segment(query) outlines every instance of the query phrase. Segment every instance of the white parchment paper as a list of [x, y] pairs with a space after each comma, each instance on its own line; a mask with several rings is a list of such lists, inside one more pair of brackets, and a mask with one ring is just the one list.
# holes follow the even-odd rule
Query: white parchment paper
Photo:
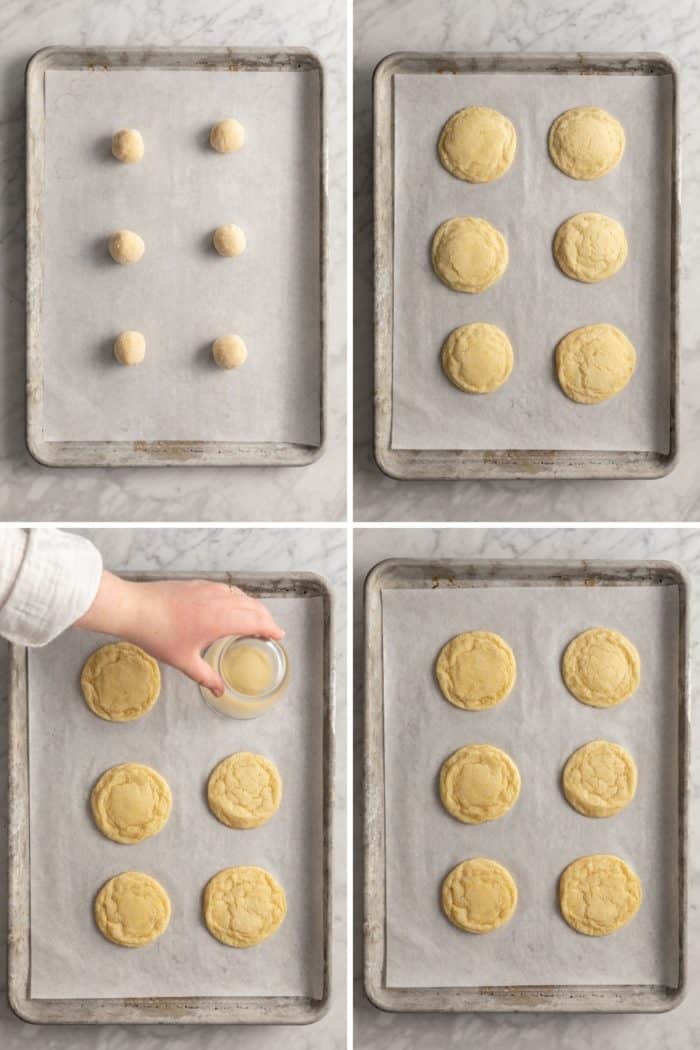
[[[320, 93], [318, 73], [142, 70], [50, 71], [46, 74], [46, 157], [43, 235], [42, 343], [45, 374], [43, 396], [46, 439], [59, 441], [178, 440], [320, 443]], [[125, 268], [112, 262], [105, 246], [110, 233], [124, 227], [142, 235], [147, 251], [139, 263]], [[238, 154], [218, 155], [207, 145], [211, 124], [232, 115], [246, 126], [246, 144]], [[250, 356], [242, 368], [226, 373], [213, 365], [210, 350], [214, 338], [236, 332], [245, 340]], [[137, 368], [123, 368], [113, 360], [112, 345], [120, 330], [137, 329], [146, 336], [146, 360]], [[124, 126], [139, 128], [145, 140], [143, 162], [127, 166], [111, 158], [111, 133]], [[210, 241], [215, 227], [234, 222], [246, 232], [247, 251], [236, 259], [219, 258]]]
[[[670, 247], [672, 84], [669, 76], [516, 74], [418, 75], [395, 76], [395, 200], [394, 351], [392, 447], [414, 449], [565, 449], [668, 451], [670, 386]], [[615, 324], [625, 332], [637, 349], [637, 369], [626, 390], [598, 406], [576, 405], [561, 392], [554, 369], [554, 348], [561, 337], [578, 326], [603, 322]], [[436, 144], [443, 124], [454, 111], [469, 105], [491, 106], [505, 113], [516, 126], [518, 142], [515, 160], [506, 175], [491, 184], [473, 185], [451, 176], [439, 163]], [[433, 273], [429, 251], [433, 234], [442, 221], [462, 214], [486, 218], [505, 235], [511, 259], [503, 278], [484, 292], [473, 296], [449, 290]], [[550, 161], [546, 144], [550, 124], [563, 110], [578, 105], [596, 105], [611, 111], [626, 128], [626, 150], [616, 170], [589, 183], [567, 178]], [[614, 277], [591, 286], [564, 277], [552, 259], [552, 238], [561, 222], [580, 211], [599, 211], [618, 219], [625, 228], [629, 249], [627, 263]], [[508, 335], [514, 348], [515, 367], [507, 383], [492, 395], [469, 396], [456, 389], [443, 374], [438, 356], [444, 339], [458, 325], [480, 321], [498, 324]]]
[[[387, 869], [386, 980], [390, 987], [434, 987], [527, 984], [674, 984], [677, 977], [677, 740], [678, 588], [649, 586], [493, 587], [446, 590], [383, 590]], [[611, 851], [629, 862], [642, 881], [645, 900], [630, 924], [610, 937], [592, 938], [574, 932], [559, 915], [558, 879], [565, 866], [580, 855]], [[462, 712], [442, 698], [432, 672], [441, 645], [456, 634], [473, 628], [499, 632], [515, 650], [518, 681], [507, 699], [487, 712]], [[441, 764], [455, 749], [470, 743], [492, 743], [513, 757], [522, 777], [521, 797], [505, 817], [482, 825], [463, 825], [444, 811], [439, 798], [438, 777]], [[571, 698], [560, 677], [560, 658], [568, 642], [580, 631], [599, 624], [623, 631], [640, 650], [642, 685], [629, 701], [612, 710], [596, 710]], [[608, 738], [628, 748], [637, 762], [640, 783], [633, 803], [613, 818], [595, 820], [578, 814], [566, 801], [559, 786], [562, 767], [574, 749], [595, 738]], [[519, 902], [511, 922], [484, 937], [458, 931], [443, 915], [440, 903], [441, 880], [458, 862], [478, 855], [504, 863], [518, 884]]]
[[[285, 642], [292, 670], [288, 694], [276, 708], [255, 720], [240, 721], [224, 717], [206, 707], [197, 687], [180, 673], [162, 665], [162, 693], [150, 714], [127, 724], [107, 723], [92, 714], [82, 699], [78, 679], [85, 658], [107, 638], [74, 630], [42, 649], [29, 652], [29, 730], [31, 857], [31, 993], [33, 998], [148, 996], [319, 996], [322, 982], [322, 913], [323, 611], [320, 597], [272, 599], [265, 602], [287, 632]], [[222, 868], [241, 864], [267, 868], [285, 888], [288, 912], [276, 935], [252, 949], [236, 950], [222, 945], [208, 933], [201, 917], [202, 892], [208, 879]], [[171, 816], [161, 833], [133, 847], [106, 840], [92, 823], [89, 794], [97, 778], [111, 765], [129, 761], [149, 763], [166, 778], [174, 795]], [[245, 831], [229, 829], [210, 814], [205, 797], [208, 774], [221, 759], [237, 750], [255, 750], [275, 760], [284, 783], [281, 808], [265, 826]], [[113, 946], [96, 930], [92, 910], [94, 895], [109, 877], [128, 869], [142, 870], [160, 881], [170, 896], [173, 914], [168, 929], [155, 943], [140, 950]]]

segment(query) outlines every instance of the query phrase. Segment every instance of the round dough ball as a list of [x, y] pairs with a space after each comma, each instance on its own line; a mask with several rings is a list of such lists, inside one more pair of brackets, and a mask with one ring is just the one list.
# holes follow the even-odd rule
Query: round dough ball
[[576, 214], [560, 225], [554, 237], [553, 253], [558, 266], [566, 276], [584, 283], [595, 283], [613, 276], [623, 265], [627, 257], [628, 248], [625, 233], [621, 224], [608, 216], [594, 212]]
[[470, 710], [481, 710], [492, 707], [503, 700], [510, 692], [516, 680], [516, 661], [511, 648], [498, 634], [478, 630], [460, 634], [447, 642], [438, 655], [435, 671], [439, 686], [446, 699], [455, 706]]
[[220, 153], [229, 153], [241, 149], [245, 142], [245, 127], [237, 120], [229, 118], [217, 123], [212, 127], [209, 138], [210, 144], [214, 150]]
[[145, 357], [146, 345], [145, 338], [142, 333], [135, 331], [125, 331], [120, 334], [115, 341], [113, 349], [114, 355], [117, 361], [121, 364], [127, 366], [133, 366], [142, 363]]
[[626, 807], [634, 797], [637, 785], [637, 770], [634, 760], [627, 750], [615, 743], [604, 740], [594, 740], [578, 749], [570, 756], [564, 768], [562, 779], [564, 793], [571, 806], [585, 816], [601, 818], [614, 815]]
[[133, 844], [157, 834], [165, 826], [171, 810], [172, 798], [169, 786], [162, 776], [150, 767], [136, 763], [127, 763], [111, 767], [99, 779], [91, 792], [91, 806], [93, 818], [99, 830], [110, 840], [124, 844]]
[[559, 892], [561, 913], [566, 922], [576, 931], [591, 936], [602, 936], [612, 933], [626, 925], [638, 911], [642, 900], [642, 887], [639, 878], [623, 860], [614, 855], [597, 854], [579, 858], [568, 866], [560, 877]]
[[245, 251], [246, 245], [246, 237], [244, 231], [234, 224], [221, 225], [216, 229], [213, 235], [213, 244], [218, 254], [224, 257], [235, 257], [240, 255]]
[[512, 807], [519, 795], [521, 782], [518, 768], [508, 754], [493, 745], [480, 744], [462, 747], [445, 760], [440, 770], [440, 796], [445, 809], [454, 817], [464, 823], [478, 824], [500, 818]]
[[640, 681], [640, 661], [637, 649], [625, 636], [614, 630], [601, 627], [596, 627], [587, 630], [575, 637], [568, 646], [563, 656], [562, 669], [563, 678], [568, 689], [576, 699], [591, 706], [602, 708], [612, 707], [628, 699], [636, 690]]
[[209, 777], [207, 794], [210, 810], [221, 822], [231, 828], [246, 829], [258, 827], [266, 823], [278, 809], [282, 798], [282, 781], [276, 765], [262, 755], [248, 752], [238, 752], [227, 757], [216, 766]]
[[509, 339], [498, 326], [487, 323], [472, 323], [460, 326], [449, 334], [442, 346], [441, 355], [441, 364], [446, 377], [460, 390], [473, 394], [481, 394], [493, 392], [503, 385], [510, 376], [513, 366], [513, 351]]
[[109, 252], [114, 261], [122, 265], [131, 264], [140, 261], [145, 251], [145, 243], [139, 235], [129, 230], [120, 230], [110, 236], [108, 244]]
[[112, 943], [126, 947], [140, 947], [155, 941], [166, 929], [170, 921], [171, 907], [167, 892], [154, 878], [141, 872], [127, 871], [112, 878], [104, 884], [97, 895], [94, 905], [95, 921], [101, 933]]
[[432, 263], [436, 274], [450, 289], [474, 294], [483, 291], [498, 280], [506, 270], [508, 263], [508, 249], [506, 241], [502, 234], [486, 220], [472, 217], [458, 217], [443, 222], [434, 234], [432, 242]]
[[120, 722], [135, 720], [145, 714], [155, 703], [159, 695], [161, 682], [158, 664], [152, 657], [135, 645], [125, 642], [104, 645], [90, 655], [82, 670], [80, 682], [85, 702], [94, 713], [105, 720]]
[[551, 125], [548, 138], [549, 153], [554, 164], [565, 174], [575, 179], [590, 180], [598, 178], [610, 171], [619, 163], [625, 149], [625, 132], [619, 121], [606, 111], [593, 106], [583, 106], [570, 109], [559, 115]]
[[449, 921], [466, 932], [481, 934], [491, 932], [506, 923], [512, 916], [516, 908], [518, 895], [516, 884], [508, 870], [494, 860], [483, 858], [462, 861], [444, 879], [441, 892], [442, 908]]
[[243, 365], [247, 359], [248, 354], [246, 344], [240, 336], [234, 334], [218, 338], [212, 345], [212, 356], [218, 367], [228, 370], [237, 368]]
[[558, 380], [563, 392], [572, 400], [582, 404], [595, 404], [605, 401], [622, 391], [629, 382], [636, 368], [636, 352], [633, 345], [620, 329], [610, 324], [596, 324], [575, 329], [562, 338], [556, 348], [555, 357]]
[[515, 154], [517, 138], [514, 126], [508, 118], [498, 111], [487, 107], [472, 106], [460, 110], [452, 115], [444, 125], [439, 139], [438, 150], [440, 161], [447, 171], [458, 178], [474, 183], [486, 183], [499, 179], [511, 165]]
[[222, 943], [236, 948], [247, 948], [260, 943], [276, 932], [286, 916], [286, 898], [284, 890], [272, 875], [263, 868], [252, 866], [240, 866], [224, 869], [210, 879], [204, 890], [204, 920], [211, 934]]
[[121, 162], [131, 164], [139, 161], [143, 158], [144, 152], [144, 144], [143, 139], [139, 131], [134, 129], [123, 129], [118, 131], [113, 135], [111, 147], [113, 156]]

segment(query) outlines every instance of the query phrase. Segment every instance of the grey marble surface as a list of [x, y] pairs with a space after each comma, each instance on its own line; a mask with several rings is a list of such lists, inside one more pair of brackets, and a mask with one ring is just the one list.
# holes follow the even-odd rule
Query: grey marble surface
[[[346, 14], [343, 0], [123, 0], [2, 0], [0, 16], [0, 520], [55, 521], [340, 521], [345, 517], [346, 488], [345, 225], [346, 143], [345, 128]], [[329, 329], [328, 437], [326, 453], [314, 464], [298, 468], [218, 468], [60, 469], [38, 466], [24, 446], [25, 261], [24, 230], [24, 68], [29, 57], [39, 48], [52, 44], [95, 45], [310, 46], [325, 63], [327, 82], [329, 223], [328, 310]]]
[[319, 573], [330, 582], [335, 600], [336, 713], [337, 772], [336, 776], [334, 914], [334, 983], [330, 1010], [324, 1018], [312, 1026], [102, 1026], [33, 1026], [16, 1019], [6, 1000], [6, 969], [7, 829], [7, 686], [9, 646], [0, 640], [0, 901], [0, 1017], [0, 1047], [5, 1050], [33, 1047], [39, 1050], [147, 1050], [168, 1046], [178, 1050], [223, 1050], [233, 1045], [242, 1050], [271, 1050], [281, 1045], [290, 1050], [344, 1050], [346, 1044], [345, 905], [346, 884], [345, 815], [346, 802], [345, 771], [346, 698], [345, 693], [346, 571], [346, 535], [344, 529], [143, 529], [77, 530], [97, 543], [107, 567], [115, 570], [186, 571], [230, 571], [305, 570]]
[[[355, 521], [687, 521], [700, 519], [700, 407], [697, 392], [700, 387], [700, 303], [692, 287], [700, 257], [700, 151], [700, 11], [696, 0], [678, 0], [671, 4], [658, 0], [592, 0], [584, 5], [576, 0], [491, 0], [487, 3], [439, 0], [354, 0], [355, 213], [355, 282], [354, 305], [355, 357]], [[663, 51], [681, 64], [683, 182], [682, 349], [681, 459], [675, 471], [662, 480], [648, 481], [399, 482], [382, 475], [372, 456], [372, 251], [371, 74], [378, 61], [388, 53], [405, 49], [471, 51]]]
[[[700, 845], [691, 828], [689, 934], [689, 979], [686, 999], [674, 1012], [657, 1015], [458, 1015], [381, 1013], [364, 996], [361, 977], [361, 944], [358, 933], [361, 907], [361, 840], [358, 802], [355, 807], [355, 974], [354, 1043], [357, 1050], [445, 1050], [449, 1047], [477, 1046], [497, 1050], [513, 1047], [543, 1050], [646, 1050], [694, 1050], [700, 1043], [700, 1001], [697, 994], [698, 968], [700, 964]], [[694, 595], [692, 622], [696, 624], [700, 583], [700, 531], [685, 529], [511, 529], [355, 529], [354, 554], [355, 682], [362, 682], [362, 587], [367, 572], [378, 562], [388, 557], [560, 559], [668, 559], [682, 565], [691, 576]], [[356, 688], [354, 727], [355, 737], [355, 799], [361, 792], [360, 748], [362, 727], [361, 688]], [[692, 790], [693, 804], [696, 808], [700, 797], [700, 779], [695, 769]], [[698, 671], [698, 642], [693, 647], [693, 672]]]

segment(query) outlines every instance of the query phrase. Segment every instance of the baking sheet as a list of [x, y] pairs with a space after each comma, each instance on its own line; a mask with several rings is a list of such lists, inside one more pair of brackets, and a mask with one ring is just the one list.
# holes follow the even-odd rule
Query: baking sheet
[[[41, 332], [44, 370], [44, 437], [46, 441], [116, 441], [133, 440], [321, 443], [320, 72], [219, 71], [95, 69], [47, 71], [45, 78], [46, 138], [43, 213], [43, 280]], [[220, 157], [207, 146], [208, 130], [217, 119], [234, 114], [246, 127], [247, 141], [241, 153]], [[245, 339], [250, 354], [244, 368], [227, 373], [213, 366], [209, 351], [214, 338], [235, 331]], [[112, 263], [105, 246], [110, 232], [125, 227], [137, 231], [146, 241], [143, 261], [128, 268]], [[143, 162], [127, 167], [110, 158], [110, 134], [121, 126], [140, 128], [147, 146]], [[123, 329], [140, 329], [147, 339], [147, 358], [139, 368], [120, 368], [111, 357], [114, 338]], [[238, 259], [221, 259], [210, 246], [213, 229], [230, 221], [242, 226], [247, 236], [247, 251]]]
[[[394, 76], [395, 161], [394, 168], [394, 354], [391, 446], [396, 449], [524, 449], [669, 451], [671, 379], [671, 241], [673, 84], [671, 75], [485, 74], [398, 74]], [[554, 371], [554, 348], [561, 337], [576, 327], [601, 322], [614, 323], [626, 333], [637, 349], [637, 369], [626, 390], [608, 402], [595, 406], [580, 406], [564, 397]], [[512, 168], [493, 184], [473, 185], [454, 178], [439, 163], [436, 146], [443, 123], [457, 109], [473, 104], [491, 106], [504, 112], [515, 124], [519, 143]], [[491, 221], [506, 237], [510, 253], [509, 267], [500, 281], [479, 295], [458, 294], [442, 284], [432, 271], [430, 249], [433, 232], [446, 218], [472, 214]], [[626, 151], [617, 169], [597, 181], [585, 182], [566, 178], [549, 160], [546, 137], [553, 118], [575, 105], [599, 105], [619, 117], [626, 130]], [[565, 278], [552, 259], [551, 241], [559, 224], [575, 213], [590, 210], [612, 215], [624, 225], [629, 245], [628, 261], [616, 276], [593, 286]], [[438, 357], [443, 340], [456, 326], [477, 321], [499, 324], [514, 345], [515, 367], [506, 385], [489, 396], [467, 396], [453, 387], [443, 375]]]
[[[265, 599], [274, 617], [284, 626], [292, 673], [288, 694], [276, 709], [253, 721], [229, 720], [206, 707], [196, 686], [179, 673], [161, 663], [162, 689], [158, 702], [145, 718], [126, 724], [109, 724], [92, 715], [81, 697], [78, 678], [85, 658], [107, 637], [74, 630], [44, 648], [29, 652], [29, 746], [31, 886], [31, 997], [39, 999], [164, 996], [321, 996], [323, 977], [323, 768], [323, 598]], [[275, 936], [257, 947], [240, 951], [223, 946], [209, 934], [201, 918], [201, 894], [208, 879], [223, 867], [240, 864], [261, 865], [277, 876], [287, 894], [287, 917]], [[132, 847], [105, 840], [95, 827], [89, 812], [89, 793], [104, 769], [125, 760], [149, 763], [167, 779], [173, 794], [173, 810], [161, 834]], [[143, 870], [161, 881], [171, 898], [172, 918], [166, 934], [148, 948], [129, 950], [109, 944], [97, 930], [92, 917], [93, 896], [108, 877], [128, 869]], [[275, 760], [283, 780], [283, 801], [277, 814], [263, 827], [245, 832], [226, 828], [208, 810], [205, 785], [213, 766], [234, 750], [257, 750]]]
[[[450, 590], [388, 589], [382, 590], [386, 823], [386, 986], [409, 988], [534, 985], [676, 985], [678, 973], [678, 650], [679, 594], [676, 586], [489, 586]], [[608, 938], [591, 938], [574, 933], [558, 911], [558, 876], [571, 860], [594, 852], [615, 852], [630, 863], [643, 882], [644, 902], [634, 921]], [[467, 743], [492, 743], [505, 749], [517, 763], [523, 780], [519, 801], [503, 819], [478, 826], [461, 825], [442, 809], [436, 782], [443, 759]], [[460, 711], [442, 698], [433, 676], [434, 661], [443, 643], [456, 634], [473, 628], [499, 632], [515, 650], [518, 680], [509, 697], [492, 710], [476, 713]], [[642, 683], [632, 698], [618, 708], [600, 711], [577, 702], [564, 687], [559, 669], [562, 652], [575, 633], [600, 623], [623, 631], [638, 646], [642, 664]], [[562, 767], [574, 749], [602, 736], [629, 748], [639, 768], [639, 786], [634, 800], [624, 812], [607, 820], [585, 819], [567, 804], [559, 786]], [[520, 890], [517, 910], [510, 923], [485, 937], [468, 935], [452, 926], [442, 914], [439, 895], [443, 877], [462, 859], [484, 855], [502, 862], [512, 873]]]

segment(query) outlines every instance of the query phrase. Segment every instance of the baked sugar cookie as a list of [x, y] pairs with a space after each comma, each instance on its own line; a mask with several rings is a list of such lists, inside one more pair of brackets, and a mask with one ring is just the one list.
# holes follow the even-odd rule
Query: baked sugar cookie
[[642, 887], [639, 878], [625, 862], [617, 856], [608, 854], [597, 854], [579, 858], [567, 867], [561, 876], [559, 886], [560, 908], [565, 921], [576, 931], [591, 936], [605, 936], [625, 926], [636, 914], [642, 902]]
[[565, 796], [574, 809], [586, 816], [599, 818], [612, 816], [626, 807], [634, 797], [637, 785], [637, 770], [634, 760], [626, 749], [615, 743], [604, 740], [594, 740], [573, 752], [563, 769], [562, 784]]
[[441, 352], [441, 364], [446, 377], [459, 389], [467, 393], [482, 394], [495, 391], [507, 381], [513, 368], [513, 351], [509, 339], [498, 326], [487, 323], [472, 323], [461, 326], [450, 333], [443, 344]]
[[485, 219], [472, 217], [457, 217], [443, 222], [434, 234], [432, 242], [432, 263], [436, 275], [450, 288], [457, 291], [475, 294], [483, 291], [498, 280], [506, 270], [509, 257], [507, 243], [503, 235]]
[[438, 152], [441, 163], [453, 176], [474, 183], [487, 183], [500, 178], [511, 165], [515, 154], [517, 138], [515, 129], [510, 120], [498, 111], [488, 107], [472, 106], [460, 110], [452, 115], [443, 126], [438, 144]]
[[163, 828], [169, 817], [172, 801], [170, 789], [163, 777], [150, 767], [135, 763], [127, 763], [111, 767], [99, 779], [91, 792], [91, 807], [94, 820], [101, 833], [113, 841], [132, 845], [156, 834]]
[[141, 947], [154, 941], [165, 931], [170, 921], [171, 907], [168, 895], [164, 889], [154, 878], [141, 872], [127, 871], [110, 879], [100, 890], [95, 900], [94, 913], [96, 923], [101, 933], [112, 943], [127, 947]]
[[516, 679], [516, 661], [510, 646], [496, 633], [480, 630], [458, 634], [443, 646], [436, 661], [435, 674], [442, 693], [449, 702], [460, 708], [471, 710], [482, 710], [493, 706], [503, 700], [512, 689]]
[[578, 180], [590, 180], [598, 178], [610, 171], [619, 163], [625, 149], [625, 132], [619, 121], [605, 110], [590, 105], [569, 109], [556, 118], [549, 129], [548, 146], [551, 160], [565, 174]]
[[260, 867], [250, 866], [225, 868], [210, 879], [204, 890], [204, 920], [211, 934], [224, 944], [239, 948], [248, 948], [260, 943], [276, 932], [286, 916], [286, 898], [284, 890], [270, 873]]
[[156, 703], [160, 690], [160, 672], [157, 662], [139, 647], [127, 642], [118, 642], [105, 645], [93, 652], [83, 667], [80, 682], [85, 701], [94, 713], [105, 720], [121, 722], [133, 720], [142, 716]]
[[518, 768], [508, 754], [494, 746], [485, 744], [463, 746], [444, 761], [440, 773], [440, 796], [445, 809], [453, 816], [464, 823], [477, 824], [497, 819], [507, 813], [518, 798], [521, 783]]
[[556, 347], [555, 356], [558, 380], [563, 392], [572, 400], [582, 404], [596, 404], [609, 399], [624, 389], [630, 380], [636, 368], [636, 352], [634, 346], [619, 328], [609, 324], [596, 324], [575, 329], [562, 338]]
[[446, 877], [442, 885], [441, 897], [443, 911], [451, 923], [467, 932], [481, 934], [491, 932], [504, 924], [513, 916], [517, 903], [517, 886], [509, 872], [493, 859], [476, 858], [461, 862]]
[[553, 253], [558, 266], [566, 276], [584, 283], [596, 283], [612, 276], [622, 267], [627, 257], [627, 242], [623, 226], [611, 217], [595, 212], [578, 213], [562, 223], [556, 232], [553, 244]]
[[636, 648], [625, 636], [614, 630], [602, 627], [595, 627], [582, 632], [571, 641], [563, 655], [562, 672], [565, 684], [575, 698], [588, 705], [600, 708], [612, 707], [628, 699], [638, 687], [640, 679], [640, 659]]
[[238, 752], [221, 761], [211, 773], [208, 783], [208, 803], [213, 814], [223, 823], [232, 828], [247, 829], [263, 825], [272, 817], [279, 807], [282, 796], [282, 781], [276, 766], [272, 761], [261, 755], [248, 752]]

